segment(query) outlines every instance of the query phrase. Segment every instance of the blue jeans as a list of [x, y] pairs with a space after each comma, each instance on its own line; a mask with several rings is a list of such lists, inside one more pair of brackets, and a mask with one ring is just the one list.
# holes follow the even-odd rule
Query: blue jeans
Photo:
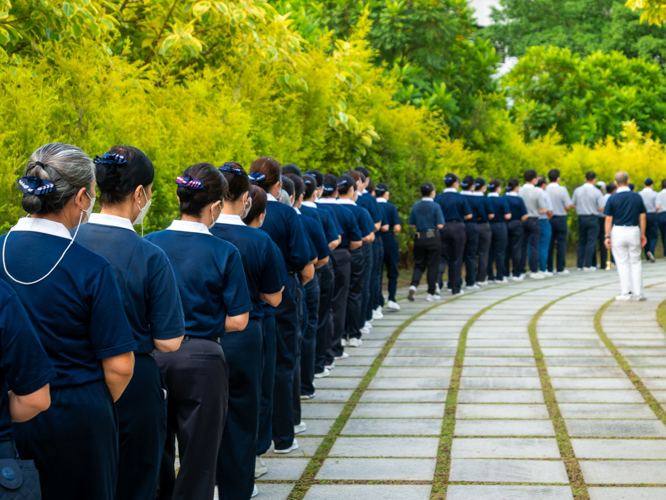
[[539, 251], [539, 271], [547, 271], [548, 253], [552, 231], [552, 229], [549, 220], [545, 219], [540, 219], [540, 228]]

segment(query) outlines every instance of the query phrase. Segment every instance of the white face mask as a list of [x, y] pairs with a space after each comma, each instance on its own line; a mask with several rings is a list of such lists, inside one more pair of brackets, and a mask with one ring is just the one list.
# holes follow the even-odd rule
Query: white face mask
[[[215, 208], [211, 207], [211, 214], [212, 220], [208, 227], [208, 229], [211, 229], [216, 223], [217, 219], [219, 216], [217, 217], [214, 216], [214, 209]], [[220, 205], [220, 215], [221, 215], [222, 212], [221, 207], [221, 203]]]
[[90, 198], [90, 204], [88, 208], [82, 211], [85, 213], [85, 217], [82, 219], [82, 223], [87, 223], [91, 214], [92, 214], [94, 208], [95, 200], [96, 202], [96, 197], [90, 197], [90, 196], [86, 191], [86, 195]]
[[244, 205], [244, 209], [240, 216], [242, 218], [240, 219], [245, 219], [249, 213], [251, 209], [252, 205], [252, 198], [248, 195], [246, 204]]
[[145, 191], [142, 186], [143, 195], [146, 199], [146, 203], [142, 208], [138, 202], [136, 203], [139, 208], [139, 213], [136, 219], [131, 224], [136, 225], [142, 224], [142, 236], [143, 234], [143, 222], [146, 215], [152, 203], [152, 199], [149, 200], [146, 195]]

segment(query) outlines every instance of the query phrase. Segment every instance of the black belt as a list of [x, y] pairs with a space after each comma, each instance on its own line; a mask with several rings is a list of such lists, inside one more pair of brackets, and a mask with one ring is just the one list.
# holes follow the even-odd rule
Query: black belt
[[464, 221], [458, 220], [449, 220], [445, 222], [447, 223], [445, 224], [461, 223]]
[[613, 226], [624, 227], [639, 227], [639, 225], [627, 224], [613, 224]]
[[583, 215], [579, 215], [578, 217], [580, 218], [581, 217], [598, 217], [598, 215], [592, 214], [587, 214]]
[[204, 340], [213, 341], [219, 344], [220, 342], [220, 338], [218, 337], [201, 337], [195, 336], [185, 335], [183, 340], [198, 340], [196, 339]]
[[436, 229], [427, 229], [427, 230], [419, 232], [414, 236], [418, 239], [430, 239], [434, 238], [438, 236], [437, 231]]

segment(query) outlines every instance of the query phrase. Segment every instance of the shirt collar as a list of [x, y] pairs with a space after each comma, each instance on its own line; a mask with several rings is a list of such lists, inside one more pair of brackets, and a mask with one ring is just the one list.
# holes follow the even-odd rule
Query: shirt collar
[[367, 189], [363, 189], [362, 193], [361, 193], [362, 195], [368, 193]]
[[329, 197], [330, 198], [320, 198], [318, 201], [318, 203], [325, 204], [337, 204], [337, 199]]
[[443, 192], [446, 193], [451, 192], [456, 193], [458, 192], [456, 188], [448, 187], [450, 188], [445, 188]]
[[618, 187], [616, 191], [616, 193], [627, 192], [631, 191], [630, 190], [628, 186], [624, 186], [622, 187]]
[[292, 207], [296, 212], [299, 215], [301, 215], [301, 210], [300, 212], [299, 208], [295, 207]]
[[484, 196], [484, 194], [482, 192], [478, 191], [474, 191], [472, 194], [475, 196]]
[[303, 201], [302, 204], [304, 206], [312, 208], [317, 208], [316, 204], [315, 202], [307, 201]]
[[208, 229], [203, 223], [191, 221], [178, 220], [174, 220], [167, 230], [177, 231], [184, 232], [206, 234], [213, 236]]
[[593, 184], [591, 184], [587, 182], [586, 181], [583, 185], [583, 187], [590, 187], [595, 188], [597, 187]]
[[350, 199], [343, 199], [341, 198], [336, 201], [340, 204], [347, 205], [352, 205], [356, 206], [357, 204], [353, 201]]
[[517, 196], [519, 195], [515, 192], [512, 191], [510, 192], [505, 193], [505, 196]]
[[267, 194], [267, 201], [272, 201], [276, 202], [278, 201], [272, 194], [268, 193]]
[[652, 186], [646, 186], [642, 189], [645, 190], [653, 191], [653, 190]]
[[474, 194], [470, 191], [462, 191], [459, 193], [463, 195], [470, 196]]
[[379, 203], [387, 203], [387, 200], [384, 198], [383, 198], [379, 197], [381, 198], [376, 198], [376, 201]]
[[424, 197], [420, 200], [423, 201], [433, 202], [434, 200], [432, 198], [428, 197]]
[[488, 194], [488, 197], [499, 197], [499, 194], [495, 192], [492, 192]]
[[25, 231], [36, 232], [55, 236], [71, 240], [72, 238], [70, 233], [62, 223], [40, 218], [32, 218], [26, 217], [18, 220], [17, 224], [14, 226], [13, 230], [18, 231]]
[[246, 226], [239, 215], [225, 214], [223, 213], [217, 218], [216, 223], [231, 225], [242, 226]]
[[526, 188], [535, 188], [535, 185], [526, 183], [521, 187]]
[[109, 214], [96, 214], [94, 213], [90, 215], [88, 223], [121, 228], [127, 229], [136, 232], [130, 220], [126, 218], [113, 215]]

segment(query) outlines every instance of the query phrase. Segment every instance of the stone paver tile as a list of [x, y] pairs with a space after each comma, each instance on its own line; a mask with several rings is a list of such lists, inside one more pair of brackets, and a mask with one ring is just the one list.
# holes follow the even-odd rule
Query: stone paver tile
[[450, 378], [374, 378], [368, 387], [371, 389], [400, 389], [404, 390], [411, 389], [448, 389], [450, 382]]
[[[327, 377], [329, 378], [319, 379], [315, 380], [315, 386], [317, 391], [324, 389], [356, 389], [361, 382], [362, 378], [356, 377]], [[315, 400], [318, 397], [318, 391], [315, 396]]]
[[485, 378], [481, 377], [462, 377], [460, 381], [460, 389], [541, 389], [541, 383], [539, 377], [489, 377]]
[[259, 493], [258, 499], [265, 500], [287, 500], [292, 490], [293, 490], [294, 484], [273, 484], [263, 483], [258, 485]]
[[414, 367], [416, 368], [408, 367], [380, 367], [377, 373], [376, 377], [409, 377], [422, 378], [445, 377], [450, 377], [452, 373], [452, 367]]
[[610, 351], [605, 348], [558, 348], [544, 347], [542, 350], [544, 356], [587, 356], [591, 357], [598, 356], [604, 357], [605, 356], [610, 356]]
[[[318, 448], [321, 444], [324, 438], [322, 437], [308, 437], [298, 436], [297, 440], [299, 445], [298, 449], [290, 453], [288, 457], [306, 457], [313, 456]], [[274, 451], [274, 445], [272, 444], [264, 457], [283, 458], [285, 455], [275, 454]]]
[[662, 348], [638, 348], [624, 347], [618, 349], [624, 356], [666, 356], [666, 349]]
[[465, 352], [466, 356], [493, 357], [517, 357], [534, 355], [531, 347], [529, 348], [470, 348], [468, 347]]
[[666, 366], [666, 357], [653, 357], [647, 356], [645, 357], [631, 356], [624, 357], [632, 367], [635, 366]]
[[[352, 394], [353, 394], [353, 390], [344, 390], [326, 389], [316, 390], [316, 397], [308, 401], [313, 402], [315, 401], [319, 403], [323, 403], [332, 402], [330, 403], [344, 402], [348, 401]], [[306, 401], [304, 404], [308, 404]]]
[[618, 347], [666, 347], [666, 340], [661, 339], [648, 340], [629, 339], [625, 340], [614, 340], [614, 344]]
[[566, 486], [529, 486], [521, 485], [517, 486], [511, 485], [450, 485], [447, 490], [447, 500], [560, 500], [573, 500], [573, 495], [570, 487]]
[[580, 390], [559, 390], [554, 392], [558, 403], [644, 403], [645, 401], [641, 394], [636, 390]]
[[364, 377], [369, 369], [369, 366], [336, 366], [335, 370], [331, 370], [331, 377]]
[[304, 500], [356, 500], [360, 499], [377, 500], [428, 500], [430, 497], [431, 489], [431, 485], [346, 485], [313, 485], [304, 498]]
[[658, 459], [662, 460], [666, 459], [666, 441], [662, 440], [613, 439], [572, 439], [572, 444], [576, 457], [580, 459]]
[[454, 436], [544, 436], [548, 437], [556, 435], [551, 421], [545, 420], [456, 420]]
[[607, 378], [611, 377], [622, 378], [627, 377], [621, 368], [601, 367], [572, 367], [552, 366], [548, 366], [547, 370], [550, 377], [592, 377]]
[[341, 432], [342, 435], [417, 435], [421, 436], [426, 435], [438, 435], [441, 433], [442, 425], [442, 419], [350, 419]]
[[355, 366], [369, 366], [373, 364], [377, 357], [359, 356], [349, 356], [351, 357], [341, 360], [335, 360], [336, 368], [340, 367]]
[[577, 347], [598, 347], [605, 348], [604, 343], [600, 340], [588, 340], [566, 339], [539, 339], [539, 342], [542, 348], [560, 347], [564, 348]]
[[589, 484], [666, 484], [666, 463], [659, 461], [594, 461], [582, 460], [579, 461], [585, 481]]
[[420, 332], [408, 332], [404, 331], [398, 336], [398, 341], [411, 340], [453, 340], [457, 341], [459, 338], [459, 333], [434, 333], [430, 332], [426, 333]]
[[443, 390], [420, 390], [402, 391], [380, 390], [366, 390], [362, 396], [360, 402], [421, 402], [446, 402], [447, 391]]
[[642, 380], [645, 386], [650, 390], [666, 390], [666, 379], [650, 378], [643, 378]]
[[399, 337], [395, 344], [395, 347], [402, 348], [425, 348], [429, 347], [444, 348], [453, 348], [457, 347], [458, 343], [458, 339], [446, 340], [406, 340]]
[[359, 356], [364, 357], [368, 357], [372, 356], [375, 357], [379, 355], [381, 351], [381, 348], [363, 347], [358, 347], [354, 348], [344, 349], [349, 355], [351, 357]]
[[633, 370], [639, 377], [644, 378], [666, 378], [666, 367], [654, 367], [652, 368], [634, 368]]
[[386, 340], [390, 338], [392, 333], [388, 332], [384, 333], [380, 332], [375, 332], [371, 331], [369, 334], [364, 334], [363, 333], [362, 338], [364, 342], [364, 345], [366, 340]]
[[500, 482], [543, 483], [565, 483], [569, 482], [563, 462], [555, 461], [529, 460], [461, 459], [452, 459], [449, 481]]
[[529, 339], [529, 334], [516, 332], [506, 333], [480, 332], [476, 332], [471, 329], [468, 333], [468, 340], [479, 339], [516, 339], [520, 340]]
[[559, 404], [559, 409], [564, 419], [642, 419], [655, 420], [657, 417], [647, 404]]
[[537, 366], [534, 357], [480, 357], [466, 356], [463, 361], [463, 365], [468, 366]]
[[336, 419], [340, 414], [344, 408], [344, 404], [309, 404], [305, 405], [302, 405], [302, 418], [305, 419]]
[[543, 392], [535, 390], [496, 390], [492, 391], [484, 390], [460, 390], [458, 394], [458, 403], [544, 403]]
[[384, 347], [386, 344], [386, 340], [382, 340], [370, 339], [363, 335], [363, 337], [362, 342], [363, 342], [362, 346], [368, 348], [370, 347], [375, 348], [379, 347], [380, 348]]
[[537, 334], [539, 340], [553, 339], [558, 340], [566, 339], [589, 340], [598, 340], [598, 334], [590, 332], [591, 333], [581, 333], [561, 332], [563, 333], [544, 332], [538, 331]]
[[488, 367], [464, 366], [462, 373], [462, 377], [538, 377], [538, 369], [535, 367], [494, 367], [492, 366]]
[[662, 500], [666, 498], [666, 488], [662, 487], [592, 487], [588, 489], [590, 500]]
[[507, 404], [503, 405], [491, 404], [458, 404], [456, 410], [456, 419], [550, 419], [546, 405], [536, 404], [529, 405], [521, 404], [515, 405]]
[[455, 357], [430, 357], [426, 358], [410, 357], [386, 357], [382, 363], [382, 367], [393, 366], [404, 366], [408, 367], [417, 366], [441, 367], [445, 366], [450, 367], [454, 366]]
[[666, 437], [666, 428], [661, 421], [633, 420], [572, 420], [568, 419], [566, 423], [569, 435], [579, 437], [583, 436], [590, 437], [594, 436], [603, 437]]
[[437, 459], [389, 459], [333, 458], [327, 458], [316, 476], [316, 480], [414, 480], [429, 481], [433, 479]]
[[308, 458], [291, 458], [287, 459], [283, 458], [266, 458], [265, 461], [269, 472], [257, 481], [270, 480], [298, 480], [310, 461]]
[[450, 357], [456, 355], [456, 349], [450, 348], [424, 348], [420, 349], [416, 348], [405, 348], [393, 347], [388, 354], [389, 357], [393, 356], [432, 357], [446, 356]]
[[561, 457], [556, 439], [540, 438], [505, 438], [501, 439], [487, 438], [457, 438], [453, 440], [451, 454], [451, 458], [525, 458], [536, 459], [557, 458]]
[[438, 449], [439, 439], [435, 437], [430, 438], [378, 437], [369, 438], [365, 437], [339, 437], [329, 453], [329, 457], [391, 457], [400, 458], [404, 457], [425, 458], [436, 458]]
[[350, 418], [440, 418], [444, 416], [445, 404], [430, 404], [426, 403], [416, 404], [403, 404], [361, 403], [356, 406]]
[[526, 348], [530, 348], [531, 344], [528, 337], [524, 340], [512, 339], [507, 340], [505, 339], [492, 339], [468, 339], [465, 345], [469, 348], [474, 347], [503, 347]]
[[312, 435], [323, 436], [327, 434], [335, 421], [336, 420], [327, 420], [321, 419], [319, 420], [311, 420], [306, 422], [307, 430], [301, 434], [298, 434], [303, 436]]
[[547, 366], [609, 366], [615, 367], [619, 366], [616, 360], [612, 357], [580, 357], [580, 353], [579, 356], [562, 357], [560, 356], [544, 357], [544, 361]]
[[629, 379], [625, 378], [554, 378], [556, 377], [550, 379], [554, 389], [612, 389], [631, 390], [636, 388]]

